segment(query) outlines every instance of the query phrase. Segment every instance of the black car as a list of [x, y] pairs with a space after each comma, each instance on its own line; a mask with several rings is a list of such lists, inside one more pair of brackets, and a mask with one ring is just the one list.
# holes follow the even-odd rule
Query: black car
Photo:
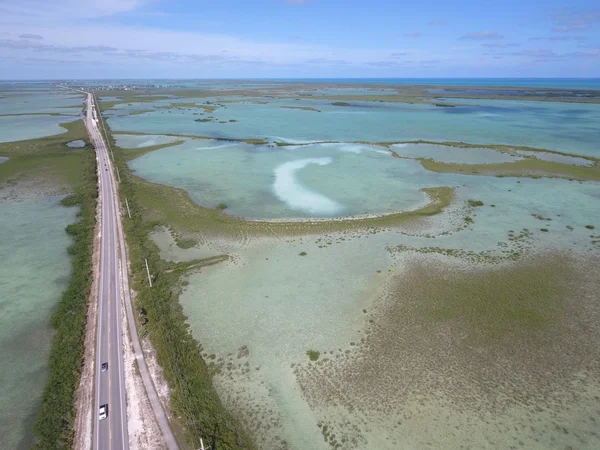
[[108, 364], [107, 362], [103, 362], [101, 366], [101, 370], [102, 372], [106, 372], [108, 368]]

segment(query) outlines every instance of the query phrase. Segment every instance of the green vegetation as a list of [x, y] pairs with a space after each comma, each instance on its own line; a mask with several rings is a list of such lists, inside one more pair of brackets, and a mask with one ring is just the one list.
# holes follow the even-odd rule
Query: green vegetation
[[279, 108], [288, 109], [296, 109], [308, 111], [321, 112], [321, 111], [315, 108], [303, 106], [282, 106]]
[[[201, 139], [222, 141], [235, 142], [241, 142], [256, 145], [263, 145], [268, 143], [265, 139], [255, 138], [228, 138], [216, 137], [200, 135], [176, 134], [172, 133], [162, 134], [162, 135], [175, 137], [188, 138]], [[147, 136], [149, 133], [135, 132], [112, 132], [113, 135], [123, 134], [124, 135], [136, 135]]]
[[454, 270], [451, 277], [446, 271], [427, 266], [415, 268], [408, 285], [402, 287], [402, 291], [408, 290], [417, 303], [425, 321], [442, 322], [458, 324], [465, 333], [479, 334], [489, 338], [521, 332], [530, 332], [543, 329], [558, 318], [562, 307], [562, 300], [567, 291], [564, 281], [566, 273], [571, 273], [573, 269], [561, 259], [552, 257], [545, 257], [542, 264], [538, 261], [521, 263], [517, 265], [478, 272]]
[[[116, 165], [119, 169], [121, 177], [119, 188], [121, 198], [128, 197], [132, 218], [124, 221], [131, 263], [132, 287], [137, 293], [135, 300], [136, 307], [146, 311], [147, 323], [139, 326], [149, 338], [156, 352], [158, 361], [171, 390], [171, 406], [177, 421], [174, 428], [183, 430], [191, 448], [199, 448], [201, 436], [211, 448], [230, 449], [250, 449], [255, 448], [236, 419], [224, 408], [212, 384], [212, 377], [201, 355], [201, 347], [193, 337], [178, 300], [182, 284], [182, 276], [203, 266], [223, 262], [228, 256], [221, 256], [182, 263], [167, 262], [161, 259], [158, 248], [147, 236], [159, 223], [149, 217], [145, 210], [145, 193], [141, 192], [137, 177], [133, 176], [127, 164], [128, 152], [115, 146], [112, 137], [108, 136], [113, 148]], [[153, 287], [149, 288], [146, 281], [144, 259], [148, 260], [150, 271], [154, 274]], [[180, 446], [188, 447], [181, 441]]]
[[223, 203], [220, 203], [217, 207], [217, 209], [221, 210], [225, 210], [227, 207], [227, 205]]
[[351, 104], [346, 102], [337, 101], [330, 103], [334, 106], [343, 107], [351, 106]]
[[[84, 155], [91, 152], [91, 146], [82, 120], [60, 124], [68, 131], [66, 133], [35, 139], [3, 143], [0, 143], [0, 155], [11, 158], [0, 165], [0, 185], [6, 182], [13, 183], [24, 177], [35, 177], [61, 185], [70, 186], [80, 185], [83, 181], [81, 169], [81, 165]], [[66, 147], [67, 143], [74, 140], [82, 140], [86, 143], [85, 147], [77, 149]]]
[[151, 146], [144, 147], [131, 149], [123, 149], [123, 158], [128, 161], [132, 160], [143, 155], [160, 149], [177, 146], [185, 142], [182, 140], [178, 140], [173, 142]]
[[397, 226], [422, 217], [438, 214], [452, 201], [454, 190], [448, 187], [430, 188], [422, 189], [432, 199], [428, 205], [418, 210], [391, 214], [375, 217], [330, 221], [319, 220], [302, 222], [284, 222], [253, 221], [227, 215], [218, 209], [202, 207], [193, 201], [185, 190], [153, 183], [132, 175], [130, 179], [135, 186], [136, 198], [140, 205], [144, 220], [152, 221], [169, 227], [184, 239], [201, 234], [205, 236], [212, 235], [234, 237], [240, 237], [248, 235], [274, 235], [281, 236], [340, 231], [348, 229], [379, 229]]
[[167, 95], [144, 95], [131, 91], [127, 94], [123, 92], [119, 91], [118, 95], [120, 99], [112, 101], [101, 101], [97, 102], [99, 107], [103, 109], [111, 109], [118, 105], [122, 104], [139, 103], [147, 103], [154, 102], [160, 100], [167, 100], [171, 98]]
[[[28, 144], [22, 150], [29, 152], [28, 158], [39, 158], [46, 162], [45, 153], [53, 154], [56, 162], [55, 168], [67, 171], [76, 170], [79, 176], [70, 178], [73, 183], [71, 187], [75, 193], [63, 199], [62, 204], [66, 206], [79, 206], [78, 222], [67, 227], [66, 231], [74, 240], [68, 251], [72, 258], [72, 273], [69, 285], [51, 318], [51, 323], [56, 331], [52, 344], [49, 365], [49, 377], [44, 390], [34, 429], [35, 442], [34, 449], [70, 449], [73, 445], [75, 412], [74, 403], [76, 390], [79, 384], [83, 356], [87, 309], [92, 280], [92, 258], [97, 190], [96, 164], [94, 151], [88, 150], [77, 150], [74, 155], [61, 157], [53, 153], [63, 151], [59, 138], [52, 137], [23, 142]], [[70, 125], [68, 136], [60, 135], [65, 142], [73, 138], [81, 139], [85, 136], [76, 133], [81, 122]], [[43, 166], [30, 164], [37, 169]], [[71, 158], [77, 158], [77, 164]]]
[[473, 223], [473, 219], [469, 216], [466, 216], [464, 219], [465, 222], [468, 223]]
[[485, 204], [481, 201], [477, 200], [473, 200], [469, 199], [468, 202], [469, 206], [474, 207], [479, 207], [484, 205]]
[[[488, 176], [493, 175], [500, 177], [510, 176], [515, 177], [538, 177], [543, 176], [585, 181], [600, 181], [600, 167], [597, 162], [594, 166], [578, 166], [559, 163], [535, 159], [524, 159], [512, 162], [492, 164], [464, 164], [437, 162], [430, 159], [420, 159], [421, 165], [427, 170], [440, 173], [454, 173], [484, 175]], [[488, 149], [494, 146], [487, 146]]]
[[550, 230], [546, 228], [541, 228], [540, 231], [544, 232], [548, 232]]
[[319, 351], [309, 350], [306, 353], [309, 358], [310, 361], [316, 361], [318, 360], [320, 356], [320, 352]]
[[591, 230], [595, 229], [595, 226], [593, 225], [587, 225], [584, 227]]
[[[354, 95], [350, 94], [317, 96], [321, 100], [347, 102], [357, 101], [374, 102], [386, 102], [433, 105], [440, 103], [446, 106], [473, 106], [471, 105], [451, 104], [446, 101], [451, 98], [459, 101], [464, 98], [473, 99], [489, 99], [539, 101], [578, 103], [600, 103], [600, 99], [590, 96], [566, 96], [559, 91], [545, 90], [544, 94], [532, 94], [530, 89], [524, 88], [514, 88], [523, 91], [521, 95], [503, 95], [493, 92], [497, 89], [488, 87], [480, 91], [481, 87], [471, 86], [472, 87], [451, 88], [447, 86], [423, 85], [402, 85], [397, 92], [388, 94], [381, 94], [375, 91], [366, 95]], [[172, 99], [174, 95], [180, 99], [216, 98], [231, 97], [241, 97], [247, 102], [266, 103], [262, 100], [266, 95], [273, 98], [294, 100], [299, 97], [308, 98], [315, 97], [310, 93], [302, 92], [298, 95], [299, 85], [295, 85], [288, 88], [279, 86], [272, 90], [266, 87], [260, 90], [244, 89], [221, 90], [185, 89], [172, 89], [150, 90], [142, 88], [135, 91], [125, 91], [116, 89], [111, 91], [102, 91], [101, 95], [121, 97], [119, 101], [111, 102], [102, 102], [102, 106], [109, 108], [115, 104], [139, 101], [151, 101], [161, 99]], [[442, 96], [429, 93], [430, 88], [443, 88], [447, 91]], [[311, 84], [310, 89], [318, 88], [329, 89], [331, 85], [323, 85], [319, 86]], [[572, 93], [587, 94], [593, 94], [594, 91], [576, 90]], [[475, 90], [478, 92], [464, 93], [465, 89]], [[229, 100], [221, 100], [221, 103], [232, 102]], [[345, 85], [341, 83], [337, 87]]]
[[307, 254], [307, 252], [303, 251], [298, 254], [301, 256], [306, 256]]

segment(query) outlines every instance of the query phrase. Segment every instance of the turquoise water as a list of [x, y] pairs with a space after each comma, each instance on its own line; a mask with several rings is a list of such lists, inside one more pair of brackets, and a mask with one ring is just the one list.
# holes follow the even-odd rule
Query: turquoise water
[[[507, 100], [476, 100], [477, 105], [451, 108], [442, 108], [431, 105], [418, 104], [355, 102], [349, 107], [336, 107], [327, 101], [315, 99], [289, 100], [268, 99], [269, 104], [231, 103], [219, 108], [210, 114], [196, 115], [199, 110], [186, 108], [154, 111], [139, 115], [113, 116], [107, 120], [113, 130], [161, 134], [177, 133], [224, 138], [271, 138], [295, 142], [323, 140], [350, 141], [408, 141], [412, 140], [459, 141], [471, 143], [521, 145], [543, 148], [577, 154], [600, 155], [597, 125], [600, 121], [600, 105], [544, 102], [518, 102]], [[123, 107], [119, 110], [130, 111], [148, 108], [148, 103]], [[302, 106], [315, 108], [322, 112], [282, 108], [280, 106]], [[218, 122], [196, 122], [196, 118], [214, 117]], [[207, 99], [196, 99], [203, 104]], [[163, 100], [159, 105], [169, 104]]]
[[76, 120], [80, 118], [76, 116], [55, 116], [33, 115], [26, 115], [24, 116], [0, 116], [0, 142], [8, 142], [32, 139], [64, 133], [67, 130], [58, 124]]
[[[53, 332], [49, 322], [52, 313], [69, 281], [71, 266], [66, 250], [71, 241], [64, 230], [67, 225], [76, 221], [76, 209], [60, 206], [61, 197], [40, 195], [45, 187], [26, 180], [5, 190], [14, 192], [7, 197], [25, 199], [20, 201], [6, 200], [0, 202], [0, 308], [0, 352], [3, 362], [0, 372], [0, 450], [29, 449], [32, 443], [32, 430], [48, 371], [48, 360]], [[0, 116], [0, 143], [43, 137], [66, 132], [58, 124], [77, 119], [81, 111], [82, 98], [62, 90], [49, 90], [49, 84], [19, 83], [6, 90], [8, 83], [0, 83], [0, 114], [19, 114], [56, 112], [75, 115], [64, 117], [36, 115]]]
[[39, 91], [31, 92], [15, 91], [5, 92], [4, 97], [0, 92], [0, 114], [52, 113], [80, 115], [82, 109], [83, 95], [74, 95], [73, 91], [59, 90], [53, 90], [51, 91]]
[[[7, 142], [31, 139], [63, 133], [67, 131], [58, 124], [78, 120], [81, 116], [83, 97], [62, 89], [47, 89], [23, 90], [24, 83], [19, 83], [11, 89], [0, 90], [0, 142]], [[55, 113], [67, 115], [63, 116], [39, 115], [46, 113]], [[26, 115], [33, 113], [37, 115]]]
[[0, 202], [0, 321], [0, 350], [3, 362], [0, 371], [0, 448], [8, 450], [29, 448], [32, 442], [31, 429], [47, 376], [47, 364], [53, 333], [49, 323], [49, 318], [69, 280], [70, 261], [66, 249], [71, 242], [64, 230], [65, 226], [75, 221], [76, 209], [60, 206], [60, 197], [44, 197], [18, 202]]

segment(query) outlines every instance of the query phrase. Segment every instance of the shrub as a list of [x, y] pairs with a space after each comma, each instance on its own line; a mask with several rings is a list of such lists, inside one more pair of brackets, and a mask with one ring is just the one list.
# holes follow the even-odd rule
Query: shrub
[[468, 204], [473, 207], [477, 207], [482, 206], [485, 204], [481, 201], [477, 200], [468, 200]]
[[320, 356], [320, 352], [319, 351], [309, 350], [305, 353], [308, 355], [310, 361], [316, 361], [318, 360]]

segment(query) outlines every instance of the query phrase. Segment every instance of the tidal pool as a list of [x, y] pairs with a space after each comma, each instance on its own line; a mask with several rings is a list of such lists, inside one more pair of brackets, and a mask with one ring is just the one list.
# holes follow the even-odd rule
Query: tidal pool
[[429, 199], [420, 189], [424, 187], [444, 186], [452, 175], [431, 173], [428, 177], [419, 162], [395, 158], [383, 147], [353, 144], [320, 144], [278, 147], [261, 146], [239, 143], [189, 139], [183, 144], [154, 151], [132, 161], [130, 165], [136, 174], [148, 180], [185, 189], [198, 204], [213, 208], [222, 203], [227, 204], [227, 213], [255, 219], [274, 218], [338, 217], [354, 215], [387, 213], [416, 209], [428, 203]]
[[65, 145], [70, 148], [81, 148], [85, 147], [86, 143], [82, 140], [76, 140], [74, 141], [69, 142]]
[[114, 136], [118, 146], [124, 148], [140, 148], [158, 145], [160, 145], [177, 141], [180, 138], [168, 136], [155, 135], [151, 136], [147, 135], [137, 135], [115, 134]]
[[41, 197], [17, 202], [0, 202], [0, 295], [0, 350], [3, 360], [0, 372], [0, 449], [27, 449], [32, 445], [32, 429], [47, 375], [47, 366], [53, 332], [49, 322], [49, 318], [69, 280], [70, 262], [66, 249], [71, 242], [64, 230], [67, 224], [75, 222], [76, 208], [64, 208], [60, 203], [61, 197]]
[[580, 166], [591, 166], [595, 163], [587, 159], [578, 157], [558, 154], [547, 152], [531, 152], [527, 151], [517, 150], [516, 153], [521, 155], [547, 161], [573, 165]]
[[411, 158], [430, 158], [436, 161], [442, 162], [464, 164], [488, 164], [512, 162], [522, 159], [499, 151], [485, 148], [459, 148], [447, 146], [427, 144], [396, 144], [391, 147], [399, 156]]

